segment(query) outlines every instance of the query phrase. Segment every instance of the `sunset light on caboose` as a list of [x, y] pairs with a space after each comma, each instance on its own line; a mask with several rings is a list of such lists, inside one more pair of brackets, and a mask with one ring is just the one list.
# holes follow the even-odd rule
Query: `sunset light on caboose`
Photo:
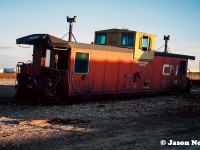
[[200, 117], [200, 29], [200, 0], [95, 0], [28, 0], [0, 0], [0, 12], [1, 16], [0, 31], [0, 149], [5, 150], [47, 149], [70, 150], [76, 149], [91, 150], [95, 149], [126, 150], [148, 149], [152, 150], [163, 149], [200, 149]]
[[[67, 17], [67, 22], [69, 22], [69, 35], [68, 42], [62, 39], [48, 34], [34, 34], [16, 39], [16, 43], [22, 45], [33, 45], [33, 60], [27, 63], [19, 62], [17, 65], [17, 86], [16, 101], [20, 103], [43, 101], [50, 101], [48, 100], [71, 102], [80, 99], [91, 99], [100, 96], [110, 96], [114, 95], [123, 96], [128, 96], [149, 93], [157, 93], [175, 91], [190, 91], [191, 84], [187, 74], [188, 60], [195, 60], [194, 56], [175, 54], [168, 51], [168, 44], [169, 36], [164, 36], [165, 44], [165, 48], [163, 52], [159, 52], [155, 51], [156, 35], [152, 34], [124, 29], [116, 29], [116, 28], [97, 31], [95, 33], [94, 41], [90, 44], [76, 42], [75, 38], [72, 31], [73, 27], [72, 23], [77, 20], [77, 16], [72, 17], [74, 18]], [[73, 36], [75, 42], [71, 41]], [[28, 101], [26, 100], [30, 97]]]

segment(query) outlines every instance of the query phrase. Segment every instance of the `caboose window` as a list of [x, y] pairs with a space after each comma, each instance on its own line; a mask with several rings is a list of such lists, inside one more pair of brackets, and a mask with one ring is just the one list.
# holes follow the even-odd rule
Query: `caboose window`
[[180, 64], [180, 75], [185, 75], [186, 73], [187, 64], [186, 61], [181, 61]]
[[148, 51], [149, 49], [149, 37], [147, 36], [143, 36], [142, 41], [142, 50], [144, 51]]
[[51, 50], [47, 49], [46, 52], [46, 62], [45, 66], [48, 67], [50, 66], [50, 62]]
[[126, 34], [122, 34], [122, 46], [133, 46], [133, 35]]
[[96, 34], [96, 44], [103, 45], [107, 44], [106, 43], [106, 35], [104, 34]]
[[41, 62], [41, 66], [49, 67], [50, 66], [50, 62], [51, 50], [47, 49], [45, 50], [43, 50], [42, 53]]
[[76, 52], [75, 56], [75, 60], [74, 73], [81, 74], [87, 74], [89, 71], [89, 53], [81, 52]]

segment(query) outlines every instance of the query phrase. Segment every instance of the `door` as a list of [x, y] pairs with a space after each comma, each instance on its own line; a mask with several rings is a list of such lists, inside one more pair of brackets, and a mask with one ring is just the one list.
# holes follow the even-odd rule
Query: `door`
[[53, 66], [56, 70], [56, 74], [57, 72], [55, 79], [56, 89], [62, 94], [60, 95], [67, 96], [69, 92], [69, 64], [68, 66], [69, 62], [69, 49], [67, 50], [55, 50], [54, 53], [54, 58], [51, 59], [54, 59], [54, 64], [52, 64], [52, 68]]
[[81, 51], [76, 51], [74, 54], [74, 59], [73, 70], [72, 77], [71, 82], [72, 80], [72, 85], [74, 92], [73, 94], [78, 95], [76, 94], [87, 93], [89, 92], [88, 86], [89, 82], [89, 67], [90, 63], [89, 62], [90, 56], [89, 52]]
[[178, 80], [178, 87], [181, 88], [185, 88], [187, 84], [186, 82], [187, 82], [186, 76], [187, 74], [187, 61], [185, 60], [181, 60], [180, 63], [179, 71]]

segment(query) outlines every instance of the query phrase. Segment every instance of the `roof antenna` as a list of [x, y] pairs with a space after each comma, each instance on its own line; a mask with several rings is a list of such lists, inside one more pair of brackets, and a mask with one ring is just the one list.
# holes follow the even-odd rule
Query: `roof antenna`
[[75, 16], [72, 18], [71, 19], [68, 15], [67, 18], [67, 22], [69, 22], [69, 37], [68, 41], [72, 41], [72, 36], [74, 38], [75, 42], [77, 42], [72, 32], [73, 26], [73, 22], [76, 22], [77, 16]]
[[170, 35], [166, 36], [164, 36], [165, 43], [165, 47], [164, 52], [167, 53], [168, 53], [168, 49], [167, 51], [168, 47], [168, 40], [170, 40]]

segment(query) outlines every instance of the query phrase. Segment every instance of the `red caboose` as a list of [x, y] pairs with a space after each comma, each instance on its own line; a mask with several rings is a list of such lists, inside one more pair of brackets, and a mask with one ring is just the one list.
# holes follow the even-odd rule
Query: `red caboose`
[[24, 63], [18, 63], [18, 69], [17, 79], [18, 83], [17, 87], [16, 100], [19, 102], [25, 102], [41, 100], [59, 100], [68, 101], [72, 98], [88, 97], [102, 95], [129, 95], [156, 92], [188, 90], [189, 88], [189, 80], [186, 76], [187, 72], [188, 59], [194, 60], [195, 56], [182, 55], [165, 52], [154, 52], [155, 47], [156, 35], [122, 29], [109, 29], [95, 32], [95, 41], [91, 44], [86, 44], [62, 40], [62, 39], [46, 34], [34, 34], [17, 39], [17, 44], [26, 44], [33, 45], [33, 58], [32, 62]]

